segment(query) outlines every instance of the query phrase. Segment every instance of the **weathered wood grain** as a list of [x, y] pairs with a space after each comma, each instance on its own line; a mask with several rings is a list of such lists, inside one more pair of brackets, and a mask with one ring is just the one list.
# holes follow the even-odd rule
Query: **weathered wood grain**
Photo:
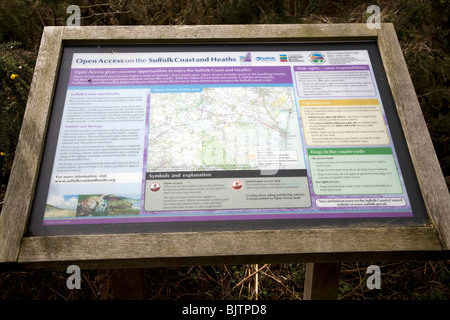
[[47, 123], [52, 100], [55, 83], [55, 76], [58, 69], [59, 57], [62, 46], [61, 41], [62, 29], [49, 27], [45, 29], [41, 42], [39, 54], [35, 66], [34, 74], [30, 89], [29, 95], [11, 173], [0, 219], [0, 262], [11, 262], [16, 261], [22, 237], [26, 227], [29, 213], [31, 209], [40, 160], [46, 133]]
[[292, 24], [274, 25], [269, 24], [265, 25], [210, 25], [188, 26], [94, 26], [78, 28], [71, 28], [63, 27], [63, 37], [66, 42], [76, 41], [78, 43], [85, 41], [98, 43], [102, 41], [120, 43], [143, 43], [172, 42], [176, 39], [176, 42], [228, 41], [239, 42], [286, 41], [319, 40], [323, 41], [348, 39], [355, 40], [375, 40], [377, 36], [377, 31], [368, 29], [365, 24], [341, 24], [337, 25], [323, 24]]
[[420, 105], [413, 86], [394, 28], [393, 24], [382, 24], [379, 34], [378, 43], [381, 55], [395, 103], [402, 126], [421, 190], [429, 215], [434, 226], [438, 231], [446, 250], [450, 250], [450, 195], [441, 170], [426, 123], [423, 116]]
[[18, 262], [22, 264], [44, 264], [48, 261], [52, 262], [73, 263], [93, 266], [107, 261], [110, 267], [114, 260], [121, 261], [120, 267], [147, 266], [166, 266], [188, 261], [192, 264], [204, 264], [207, 256], [209, 263], [233, 264], [237, 261], [251, 260], [251, 263], [273, 263], [285, 260], [297, 260], [311, 261], [311, 254], [327, 254], [330, 260], [345, 261], [345, 253], [352, 253], [352, 259], [367, 257], [367, 252], [377, 252], [380, 258], [388, 252], [405, 257], [410, 252], [422, 251], [432, 253], [442, 251], [442, 246], [433, 228], [411, 227], [389, 227], [385, 228], [352, 228], [330, 229], [278, 230], [226, 232], [202, 232], [139, 234], [88, 235], [70, 236], [28, 237], [23, 239]]

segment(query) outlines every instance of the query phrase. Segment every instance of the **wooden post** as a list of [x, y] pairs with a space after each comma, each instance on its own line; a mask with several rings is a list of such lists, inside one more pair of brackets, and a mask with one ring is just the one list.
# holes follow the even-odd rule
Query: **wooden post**
[[114, 300], [145, 300], [147, 297], [145, 283], [145, 274], [144, 269], [117, 269], [112, 276], [110, 286]]
[[338, 295], [338, 291], [340, 275], [341, 263], [307, 263], [306, 265], [304, 295], [304, 300], [336, 300]]

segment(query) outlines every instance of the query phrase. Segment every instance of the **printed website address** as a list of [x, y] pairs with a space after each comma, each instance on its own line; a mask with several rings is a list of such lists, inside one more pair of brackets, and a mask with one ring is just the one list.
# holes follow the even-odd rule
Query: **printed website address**
[[116, 182], [116, 178], [109, 178], [108, 179], [107, 174], [102, 174], [98, 175], [94, 174], [91, 174], [87, 175], [56, 175], [54, 181], [54, 183], [96, 183], [103, 182], [101, 183], [108, 182]]

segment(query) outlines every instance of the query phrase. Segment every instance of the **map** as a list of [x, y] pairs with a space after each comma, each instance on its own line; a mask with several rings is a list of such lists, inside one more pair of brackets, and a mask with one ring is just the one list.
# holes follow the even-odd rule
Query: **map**
[[292, 87], [206, 87], [195, 92], [176, 92], [152, 93], [150, 99], [150, 111], [147, 162], [147, 172], [176, 171], [233, 170], [280, 169], [305, 169], [302, 151], [297, 110]]

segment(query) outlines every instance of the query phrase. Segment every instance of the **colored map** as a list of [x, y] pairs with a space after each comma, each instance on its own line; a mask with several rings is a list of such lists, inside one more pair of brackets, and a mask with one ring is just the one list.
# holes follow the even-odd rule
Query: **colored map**
[[292, 87], [215, 87], [205, 88], [199, 92], [178, 92], [152, 93], [150, 100], [150, 111], [147, 162], [147, 172], [158, 171], [228, 170], [281, 169], [292, 169], [305, 168], [302, 152], [297, 110]]

